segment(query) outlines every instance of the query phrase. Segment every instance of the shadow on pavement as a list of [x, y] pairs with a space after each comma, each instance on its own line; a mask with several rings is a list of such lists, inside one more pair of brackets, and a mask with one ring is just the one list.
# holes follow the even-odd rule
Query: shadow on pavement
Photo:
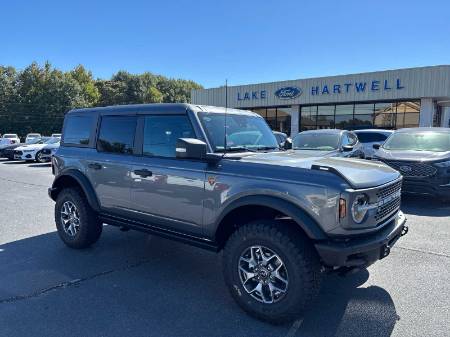
[[450, 217], [450, 203], [448, 202], [444, 203], [441, 199], [426, 195], [402, 195], [402, 204], [401, 208], [403, 212], [409, 214], [422, 216], [443, 217]]
[[[219, 255], [177, 243], [135, 232], [120, 233], [116, 228], [105, 226], [102, 238], [94, 247], [80, 251], [65, 248], [55, 232], [5, 244], [0, 246], [0, 327], [4, 336], [42, 335], [49, 336], [90, 336], [94, 335], [121, 336], [285, 336], [292, 325], [274, 326], [257, 321], [248, 316], [234, 303], [223, 282]], [[345, 278], [331, 276], [327, 278], [319, 298], [305, 316], [303, 322], [295, 336], [390, 336], [398, 317], [391, 296], [383, 289], [375, 286], [359, 287], [370, 277], [367, 270]]]
[[51, 163], [37, 163], [35, 164], [29, 164], [28, 167], [35, 168], [50, 167], [51, 167]]

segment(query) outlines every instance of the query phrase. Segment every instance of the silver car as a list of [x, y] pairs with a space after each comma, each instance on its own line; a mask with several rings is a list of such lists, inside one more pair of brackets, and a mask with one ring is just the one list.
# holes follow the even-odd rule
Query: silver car
[[295, 136], [292, 141], [292, 149], [299, 154], [314, 157], [341, 157], [364, 158], [364, 154], [361, 143], [358, 141], [358, 137], [353, 132], [344, 130], [334, 129], [323, 129], [321, 130], [314, 130], [304, 131]]
[[372, 159], [375, 152], [373, 146], [377, 144], [382, 145], [390, 135], [394, 132], [393, 130], [377, 129], [366, 129], [362, 130], [355, 130], [354, 132], [358, 137], [359, 141], [362, 145], [362, 149], [364, 153], [365, 159]]

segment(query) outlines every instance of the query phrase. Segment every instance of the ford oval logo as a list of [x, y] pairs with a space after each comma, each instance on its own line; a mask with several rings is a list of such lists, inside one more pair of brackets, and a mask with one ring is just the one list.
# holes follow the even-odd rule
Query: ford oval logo
[[296, 87], [284, 87], [279, 89], [275, 92], [275, 96], [276, 96], [280, 99], [293, 99], [301, 95], [302, 91], [300, 88]]
[[412, 171], [412, 168], [410, 166], [404, 165], [402, 166], [400, 166], [399, 169], [403, 172], [408, 173]]

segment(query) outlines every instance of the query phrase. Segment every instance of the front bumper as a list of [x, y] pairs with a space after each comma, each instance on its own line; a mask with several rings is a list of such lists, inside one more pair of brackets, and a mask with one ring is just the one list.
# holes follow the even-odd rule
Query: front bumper
[[22, 154], [14, 154], [14, 160], [23, 160], [28, 161], [35, 160], [35, 152], [26, 152]]
[[331, 241], [315, 243], [315, 247], [324, 265], [328, 267], [366, 267], [383, 258], [389, 255], [390, 250], [399, 238], [407, 233], [408, 229], [406, 225], [406, 218], [403, 213], [399, 211], [397, 218], [393, 220], [391, 224], [386, 225], [383, 229], [370, 235], [347, 240], [347, 241]]
[[446, 177], [438, 180], [438, 178], [425, 180], [427, 179], [403, 179], [402, 191], [403, 193], [414, 194], [428, 194], [433, 196], [450, 197], [450, 177]]

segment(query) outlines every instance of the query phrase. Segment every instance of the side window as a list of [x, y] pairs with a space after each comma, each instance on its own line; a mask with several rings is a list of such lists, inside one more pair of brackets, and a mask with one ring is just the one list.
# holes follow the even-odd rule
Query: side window
[[94, 119], [94, 115], [86, 115], [80, 116], [74, 115], [76, 116], [68, 116], [65, 122], [63, 141], [64, 144], [83, 145], [88, 145], [89, 143], [92, 126]]
[[97, 149], [99, 152], [103, 152], [123, 154], [133, 154], [133, 149], [136, 129], [137, 117], [133, 116], [104, 116], [101, 120], [100, 130], [97, 142]]
[[176, 143], [179, 138], [196, 138], [194, 131], [190, 122], [186, 115], [157, 115], [153, 116], [145, 116], [143, 147], [143, 154], [151, 156], [172, 157], [176, 157]]

